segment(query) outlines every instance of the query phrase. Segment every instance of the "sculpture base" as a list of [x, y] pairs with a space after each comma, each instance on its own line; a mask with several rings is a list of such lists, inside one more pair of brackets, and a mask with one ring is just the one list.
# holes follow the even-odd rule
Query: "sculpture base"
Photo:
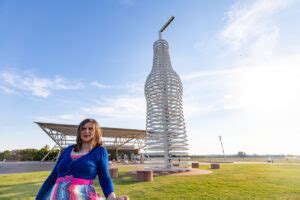
[[174, 172], [172, 173], [181, 172], [189, 171], [192, 169], [190, 168], [175, 167], [171, 168], [151, 168], [145, 167], [145, 170], [150, 170], [154, 172], [159, 172], [157, 173], [162, 172]]

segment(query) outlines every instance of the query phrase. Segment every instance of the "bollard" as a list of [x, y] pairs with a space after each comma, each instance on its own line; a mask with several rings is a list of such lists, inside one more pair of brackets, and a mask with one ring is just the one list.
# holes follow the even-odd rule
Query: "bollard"
[[199, 168], [199, 163], [198, 162], [196, 163], [192, 163], [192, 168]]
[[211, 169], [220, 169], [220, 164], [215, 163], [211, 163]]
[[111, 178], [114, 179], [118, 178], [118, 168], [110, 168], [109, 171]]
[[153, 180], [153, 171], [149, 170], [138, 170], [137, 172], [136, 179], [137, 181], [144, 182], [152, 182]]

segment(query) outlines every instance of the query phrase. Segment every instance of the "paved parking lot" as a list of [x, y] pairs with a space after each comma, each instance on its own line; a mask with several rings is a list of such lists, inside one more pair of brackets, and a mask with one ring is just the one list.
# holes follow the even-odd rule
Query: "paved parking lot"
[[0, 162], [0, 174], [5, 174], [18, 173], [27, 172], [46, 171], [52, 170], [53, 166], [54, 166], [55, 162], [42, 162], [36, 161], [38, 162], [32, 161], [34, 162]]

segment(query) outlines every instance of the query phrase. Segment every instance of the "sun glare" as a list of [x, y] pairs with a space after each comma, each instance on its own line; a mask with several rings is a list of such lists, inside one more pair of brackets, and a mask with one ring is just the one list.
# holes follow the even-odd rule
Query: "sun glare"
[[243, 70], [240, 75], [237, 82], [238, 88], [238, 93], [241, 103], [246, 110], [251, 112], [268, 113], [275, 113], [286, 112], [292, 109], [300, 109], [298, 103], [300, 99], [300, 68], [275, 67], [277, 68], [265, 67], [259, 68], [251, 68]]

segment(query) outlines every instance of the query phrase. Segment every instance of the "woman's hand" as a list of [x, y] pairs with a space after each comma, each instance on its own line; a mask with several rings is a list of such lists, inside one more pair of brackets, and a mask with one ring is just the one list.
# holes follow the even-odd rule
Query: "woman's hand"
[[124, 195], [117, 197], [112, 200], [130, 200], [128, 196]]
[[130, 200], [128, 196], [127, 195], [123, 195], [118, 197], [117, 198], [114, 192], [112, 192], [108, 197], [107, 199], [110, 200]]

